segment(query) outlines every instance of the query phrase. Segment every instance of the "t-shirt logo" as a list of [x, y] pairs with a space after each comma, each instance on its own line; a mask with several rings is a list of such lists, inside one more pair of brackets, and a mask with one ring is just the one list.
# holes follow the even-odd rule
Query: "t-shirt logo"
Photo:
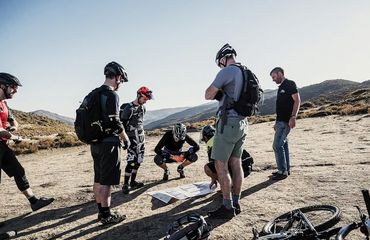
[[283, 89], [278, 93], [282, 94], [285, 93], [285, 90]]

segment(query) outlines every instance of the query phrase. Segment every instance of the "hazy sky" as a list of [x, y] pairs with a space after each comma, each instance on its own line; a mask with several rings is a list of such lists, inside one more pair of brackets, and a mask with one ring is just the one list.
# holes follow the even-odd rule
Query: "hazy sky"
[[17, 110], [28, 111], [43, 109], [74, 118], [75, 111], [83, 97], [92, 89], [104, 83], [103, 68], [107, 62], [114, 60], [122, 64], [128, 72], [129, 82], [123, 85], [118, 92], [122, 103], [134, 100], [138, 87], [145, 85], [152, 89], [156, 98], [147, 104], [148, 110], [171, 107], [192, 106], [204, 103], [204, 91], [210, 84], [219, 70], [214, 62], [215, 54], [224, 43], [228, 42], [238, 51], [237, 59], [248, 66], [259, 78], [263, 88], [276, 88], [268, 74], [274, 66], [284, 67], [287, 77], [295, 80], [299, 87], [321, 82], [325, 80], [341, 78], [360, 82], [370, 79], [370, 0], [364, 0], [262, 0], [221, 1], [213, 0], [102, 1], [58, 0], [37, 1], [15, 0], [0, 0], [0, 72], [8, 72], [18, 77], [23, 85], [13, 100], [8, 101], [9, 106]]

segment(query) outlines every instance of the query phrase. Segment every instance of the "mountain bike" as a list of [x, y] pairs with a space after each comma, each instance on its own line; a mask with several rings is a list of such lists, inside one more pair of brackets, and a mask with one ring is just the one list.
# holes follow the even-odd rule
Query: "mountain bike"
[[358, 210], [361, 221], [362, 222], [354, 222], [341, 228], [336, 236], [335, 240], [344, 240], [349, 233], [354, 230], [359, 229], [360, 229], [361, 233], [365, 236], [367, 240], [369, 240], [370, 232], [370, 218], [369, 220], [370, 214], [370, 198], [369, 191], [367, 190], [362, 190], [362, 194], [364, 199], [365, 205], [367, 209], [368, 217], [364, 214], [363, 214], [359, 206], [355, 206]]
[[336, 224], [340, 219], [341, 212], [338, 207], [329, 205], [314, 205], [306, 207], [299, 208], [289, 212], [285, 213], [269, 222], [264, 226], [261, 234], [253, 227], [254, 240], [265, 240], [307, 240], [328, 239], [336, 234], [341, 229], [339, 228], [327, 230]]
[[363, 233], [367, 240], [369, 240], [370, 230], [370, 196], [368, 190], [362, 190], [364, 200], [369, 217], [363, 214], [358, 206], [356, 206], [359, 212], [361, 222], [354, 222], [346, 226], [329, 229], [333, 226], [340, 220], [340, 211], [337, 207], [329, 205], [318, 205], [301, 208], [292, 211], [284, 214], [267, 223], [262, 230], [261, 236], [255, 228], [253, 228], [254, 239], [263, 240], [312, 240], [310, 239], [319, 240], [326, 239], [326, 240], [335, 235], [337, 240], [344, 240], [347, 235], [353, 230], [358, 229]]

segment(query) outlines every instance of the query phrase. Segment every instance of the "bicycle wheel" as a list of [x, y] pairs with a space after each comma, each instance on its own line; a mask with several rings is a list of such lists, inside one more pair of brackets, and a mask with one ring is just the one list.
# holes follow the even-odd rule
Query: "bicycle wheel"
[[328, 229], [336, 224], [340, 219], [340, 215], [341, 213], [339, 208], [335, 206], [327, 205], [314, 205], [297, 209], [286, 213], [282, 215], [267, 223], [263, 228], [262, 232], [265, 234], [279, 233], [281, 231], [285, 231], [295, 229], [303, 230], [306, 228], [305, 224], [302, 224], [302, 221], [293, 220], [293, 211], [299, 210], [304, 214], [318, 232]]

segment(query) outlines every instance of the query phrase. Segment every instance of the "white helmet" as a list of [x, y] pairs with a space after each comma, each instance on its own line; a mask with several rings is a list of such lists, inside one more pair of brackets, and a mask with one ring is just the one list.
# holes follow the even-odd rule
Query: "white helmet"
[[180, 140], [185, 140], [186, 134], [186, 127], [185, 125], [181, 123], [178, 123], [173, 126], [172, 134], [173, 133], [174, 140], [177, 142]]

